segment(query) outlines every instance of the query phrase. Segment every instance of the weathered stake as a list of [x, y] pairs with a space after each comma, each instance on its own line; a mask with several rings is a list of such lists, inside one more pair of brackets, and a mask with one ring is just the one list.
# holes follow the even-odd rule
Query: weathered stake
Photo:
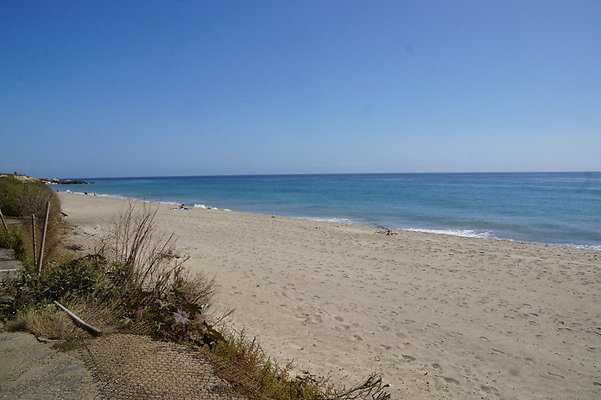
[[42, 238], [38, 260], [38, 275], [41, 274], [42, 266], [43, 262], [44, 250], [46, 237], [50, 206], [50, 202], [47, 202], [45, 215], [43, 232], [42, 234]]
[[2, 213], [0, 209], [0, 217], [5, 230], [8, 231], [8, 228], [6, 222]]
[[36, 265], [36, 236], [35, 231], [36, 233], [35, 224], [35, 214], [32, 214], [31, 217], [32, 240], [33, 258], [33, 264]]
[[94, 335], [97, 336], [101, 335], [101, 331], [91, 325], [88, 324], [81, 319], [76, 315], [69, 310], [58, 302], [54, 301], [53, 303], [60, 309], [66, 313], [75, 323], [77, 325]]

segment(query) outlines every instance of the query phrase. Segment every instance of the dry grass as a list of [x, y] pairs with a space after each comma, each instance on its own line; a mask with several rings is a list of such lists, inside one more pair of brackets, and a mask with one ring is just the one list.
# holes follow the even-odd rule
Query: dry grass
[[[89, 335], [74, 324], [72, 320], [62, 311], [52, 304], [48, 304], [42, 307], [33, 305], [17, 312], [16, 316], [12, 319], [6, 322], [6, 329], [9, 331], [28, 331], [36, 336], [56, 340], [68, 340], [73, 341], [87, 338]], [[118, 322], [115, 318], [115, 310], [116, 304], [101, 303], [96, 300], [88, 297], [66, 305], [68, 308], [87, 322], [99, 328], [104, 333], [110, 333], [115, 331], [115, 327]]]
[[173, 234], [168, 235], [158, 230], [155, 221], [157, 209], [150, 209], [145, 207], [139, 211], [134, 205], [130, 204], [113, 223], [108, 236], [103, 239], [100, 253], [106, 258], [118, 262], [126, 267], [127, 278], [125, 283], [136, 289], [151, 292], [156, 299], [168, 296], [170, 292], [178, 281], [184, 283], [181, 289], [190, 295], [189, 299], [199, 304], [209, 305], [214, 292], [214, 286], [212, 281], [207, 279], [200, 274], [194, 275], [183, 265], [189, 258], [178, 251]]
[[372, 374], [365, 380], [350, 388], [341, 387], [332, 382], [330, 378], [312, 375], [307, 372], [292, 378], [290, 371], [292, 367], [291, 363], [281, 366], [268, 357], [256, 338], [251, 339], [246, 337], [244, 332], [236, 333], [232, 330], [228, 330], [225, 334], [226, 340], [218, 344], [211, 352], [212, 358], [216, 371], [220, 377], [230, 382], [242, 393], [252, 399], [261, 400], [306, 400], [310, 399], [333, 400], [389, 400], [390, 396], [386, 391], [388, 385], [384, 384], [378, 375]]
[[80, 338], [80, 331], [73, 323], [65, 313], [58, 311], [54, 305], [49, 305], [42, 308], [32, 307], [19, 311], [14, 318], [6, 323], [6, 329], [9, 331], [26, 331], [31, 333], [38, 337], [42, 337], [50, 339], [71, 339]]
[[218, 375], [231, 383], [244, 394], [254, 399], [278, 399], [323, 398], [331, 392], [326, 379], [318, 381], [307, 380], [304, 382], [292, 380], [289, 375], [290, 365], [280, 366], [268, 357], [258, 342], [256, 338], [248, 339], [243, 332], [237, 334], [231, 331], [225, 334], [226, 340], [219, 343], [211, 352]]
[[220, 334], [212, 328], [209, 310], [215, 290], [214, 281], [201, 273], [193, 274], [183, 265], [188, 258], [180, 253], [176, 247], [174, 236], [159, 231], [155, 222], [156, 210], [144, 206], [141, 210], [130, 204], [113, 223], [108, 235], [103, 238], [99, 253], [105, 259], [111, 261], [103, 272], [119, 288], [124, 305], [123, 313], [128, 332], [145, 333], [164, 339], [202, 343], [211, 346], [221, 338]]

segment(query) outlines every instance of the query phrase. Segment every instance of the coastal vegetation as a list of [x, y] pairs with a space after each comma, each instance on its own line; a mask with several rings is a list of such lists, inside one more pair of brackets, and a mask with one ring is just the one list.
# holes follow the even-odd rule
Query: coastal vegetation
[[11, 229], [0, 234], [0, 242], [6, 248], [13, 248], [17, 258], [24, 262], [33, 263], [34, 245], [32, 231], [39, 229], [45, 218], [46, 209], [48, 205], [48, 225], [44, 250], [44, 258], [51, 257], [58, 248], [60, 235], [65, 226], [62, 220], [60, 201], [55, 192], [44, 183], [38, 180], [22, 179], [9, 175], [0, 176], [0, 209], [3, 215], [7, 217]]
[[12, 174], [0, 173], [0, 178], [6, 177], [10, 177], [24, 182], [35, 182], [47, 184], [89, 184], [94, 183], [77, 179], [60, 179], [54, 178], [54, 179], [31, 177], [31, 176], [14, 173]]
[[22, 180], [12, 176], [4, 176], [0, 178], [0, 208], [4, 214], [8, 216], [21, 217], [29, 216], [34, 214], [40, 217], [44, 215], [46, 203], [50, 201], [51, 218], [56, 222], [60, 217], [60, 202], [54, 191], [41, 181], [33, 180]]
[[0, 248], [14, 249], [16, 259], [23, 259], [26, 253], [25, 249], [24, 242], [21, 232], [16, 230], [6, 230], [0, 227]]
[[[349, 390], [336, 385], [330, 379], [305, 373], [293, 377], [290, 364], [280, 365], [269, 357], [257, 340], [235, 330], [228, 325], [230, 310], [218, 315], [211, 308], [215, 287], [214, 282], [202, 274], [193, 274], [183, 265], [188, 258], [178, 250], [174, 236], [160, 231], [155, 222], [156, 210], [146, 209], [138, 210], [131, 205], [115, 221], [111, 229], [92, 252], [76, 251], [60, 248], [38, 269], [27, 255], [33, 250], [27, 239], [26, 224], [18, 224], [8, 232], [0, 227], [0, 246], [14, 248], [24, 265], [22, 276], [3, 287], [3, 299], [0, 317], [6, 321], [6, 329], [29, 331], [38, 337], [59, 340], [58, 348], [65, 350], [78, 348], [89, 335], [74, 325], [68, 316], [54, 306], [53, 301], [59, 301], [80, 317], [105, 333], [117, 332], [149, 335], [157, 339], [184, 343], [210, 356], [218, 375], [250, 399], [389, 399], [381, 380], [375, 375]], [[59, 243], [64, 231], [60, 215], [60, 204], [54, 192], [43, 184], [19, 181], [11, 177], [0, 178], [0, 204], [8, 210], [7, 214], [17, 218], [39, 213], [49, 201], [55, 214], [48, 221]]]

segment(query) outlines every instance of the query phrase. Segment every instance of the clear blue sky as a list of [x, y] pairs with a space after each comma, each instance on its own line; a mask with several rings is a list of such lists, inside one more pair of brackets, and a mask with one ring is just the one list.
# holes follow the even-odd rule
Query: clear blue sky
[[51, 1], [1, 0], [0, 9], [0, 171], [16, 171], [41, 176], [74, 177], [359, 172], [550, 171], [601, 171], [601, 1], [421, 1], [245, 1]]

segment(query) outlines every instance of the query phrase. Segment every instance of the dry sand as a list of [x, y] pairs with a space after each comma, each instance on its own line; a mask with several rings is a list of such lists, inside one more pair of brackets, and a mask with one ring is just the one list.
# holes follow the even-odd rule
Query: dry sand
[[[187, 266], [214, 275], [221, 289], [218, 302], [236, 309], [234, 317], [237, 326], [246, 328], [249, 334], [258, 336], [266, 349], [279, 360], [294, 359], [301, 368], [316, 373], [330, 373], [350, 384], [372, 372], [379, 372], [392, 386], [393, 399], [601, 399], [601, 252], [537, 245], [401, 231], [389, 237], [374, 228], [325, 223], [244, 213], [195, 209], [187, 211], [173, 210], [168, 205], [154, 205], [159, 208], [157, 219], [164, 230], [176, 232], [179, 245], [192, 256]], [[61, 193], [63, 208], [82, 236], [97, 235], [126, 204], [126, 200]]]

